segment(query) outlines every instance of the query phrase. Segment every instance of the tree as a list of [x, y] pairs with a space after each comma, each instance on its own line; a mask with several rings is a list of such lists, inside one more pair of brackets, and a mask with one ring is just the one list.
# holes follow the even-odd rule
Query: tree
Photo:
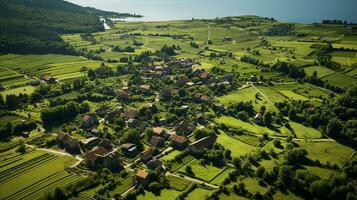
[[66, 195], [65, 191], [60, 188], [56, 188], [53, 194], [53, 200], [66, 200], [68, 199]]
[[333, 137], [337, 137], [341, 136], [341, 134], [343, 130], [344, 125], [343, 125], [342, 121], [336, 118], [332, 118], [334, 119], [330, 120], [326, 128], [326, 134], [329, 136]]
[[269, 111], [265, 113], [263, 117], [264, 124], [267, 126], [270, 126], [272, 123], [272, 115]]
[[187, 165], [185, 169], [186, 173], [190, 175], [194, 175], [194, 173], [192, 169], [191, 165]]

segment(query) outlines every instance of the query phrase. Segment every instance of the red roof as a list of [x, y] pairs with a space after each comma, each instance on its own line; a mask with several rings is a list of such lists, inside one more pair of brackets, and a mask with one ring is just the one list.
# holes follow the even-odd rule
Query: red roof
[[148, 177], [148, 172], [145, 170], [139, 170], [136, 175], [138, 177], [145, 179]]
[[186, 143], [187, 141], [186, 137], [178, 135], [174, 135], [173, 140], [175, 142], [180, 143], [183, 144], [181, 143]]

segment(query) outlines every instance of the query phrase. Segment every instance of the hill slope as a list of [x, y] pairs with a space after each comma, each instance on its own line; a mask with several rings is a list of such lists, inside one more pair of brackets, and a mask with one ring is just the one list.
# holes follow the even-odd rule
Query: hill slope
[[103, 11], [92, 8], [83, 7], [61, 0], [0, 0], [0, 53], [61, 53], [70, 54], [74, 52], [57, 34], [66, 33], [91, 32], [104, 30], [103, 24], [99, 20], [98, 16], [115, 16], [126, 17], [131, 15], [126, 13], [122, 14]]

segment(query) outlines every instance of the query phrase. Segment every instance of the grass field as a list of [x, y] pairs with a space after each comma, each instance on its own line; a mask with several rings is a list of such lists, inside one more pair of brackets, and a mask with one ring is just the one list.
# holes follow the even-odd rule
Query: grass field
[[185, 179], [176, 177], [177, 176], [173, 176], [169, 175], [171, 176], [167, 176], [167, 178], [169, 182], [170, 187], [173, 189], [180, 191], [184, 191], [191, 183], [191, 182]]
[[145, 194], [143, 195], [141, 194], [137, 196], [137, 200], [145, 200], [149, 199], [162, 200], [175, 199], [181, 192], [171, 189], [164, 189], [163, 191], [162, 189], [159, 196], [157, 196], [151, 192], [145, 191]]
[[255, 147], [242, 142], [230, 136], [223, 132], [221, 132], [217, 139], [217, 142], [221, 144], [226, 148], [231, 150], [232, 154], [231, 153], [232, 157], [239, 157], [239, 156], [248, 154], [253, 152], [258, 149]]
[[318, 72], [317, 73], [317, 77], [320, 78], [334, 73], [334, 71], [325, 67], [319, 66], [310, 66], [312, 67], [308, 67], [304, 68], [305, 71], [308, 76], [312, 76], [314, 71]]
[[34, 150], [22, 155], [9, 151], [4, 153], [1, 158], [0, 167], [0, 199], [35, 199], [40, 198], [45, 194], [52, 191], [55, 187], [63, 187], [80, 180], [82, 177], [75, 174], [67, 173], [64, 169], [75, 162], [74, 158], [67, 156], [60, 156], [48, 153], [38, 150]]
[[19, 87], [7, 90], [0, 93], [4, 98], [7, 95], [12, 94], [19, 95], [20, 93], [24, 94], [28, 94], [28, 95], [32, 94], [35, 90], [35, 87], [31, 86], [22, 86], [24, 87]]
[[181, 168], [179, 172], [184, 174], [189, 175], [186, 171], [186, 166], [189, 165], [192, 167], [192, 170], [194, 174], [194, 178], [195, 177], [205, 181], [209, 182], [214, 179], [214, 178], [225, 170], [225, 168], [220, 168], [210, 165], [206, 165], [204, 166], [200, 164], [199, 160], [193, 160]]
[[219, 124], [221, 124], [222, 123], [230, 127], [245, 130], [251, 133], [257, 134], [258, 135], [262, 135], [265, 133], [271, 135], [286, 136], [292, 134], [289, 132], [285, 129], [281, 129], [279, 131], [281, 132], [275, 132], [275, 131], [263, 126], [259, 126], [259, 125], [253, 123], [245, 122], [241, 120], [231, 117], [225, 116], [221, 116], [214, 121]]
[[322, 134], [317, 130], [313, 128], [307, 127], [301, 124], [294, 122], [289, 122], [290, 126], [294, 131], [298, 139], [299, 138], [308, 138], [312, 139], [317, 138], [321, 138], [322, 136]]
[[331, 142], [327, 141], [329, 142], [300, 142], [298, 143], [300, 146], [308, 151], [308, 157], [312, 160], [320, 160], [321, 163], [325, 163], [325, 165], [328, 161], [330, 164], [337, 164], [338, 166], [342, 166], [342, 165], [350, 156], [354, 151], [354, 150], [350, 148], [336, 142]]
[[205, 197], [208, 197], [212, 191], [198, 187], [197, 188], [190, 192], [186, 198], [184, 199], [189, 200], [202, 200], [207, 198]]
[[337, 73], [337, 72], [330, 75], [324, 77], [323, 80], [328, 81], [330, 84], [342, 87], [344, 87], [350, 84], [351, 84], [357, 80], [354, 78], [341, 73]]

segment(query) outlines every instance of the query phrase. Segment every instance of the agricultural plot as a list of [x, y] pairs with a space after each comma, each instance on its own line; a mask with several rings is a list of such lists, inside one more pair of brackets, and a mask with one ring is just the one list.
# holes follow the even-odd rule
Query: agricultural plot
[[339, 166], [343, 166], [342, 165], [351, 155], [354, 151], [354, 150], [349, 147], [347, 147], [334, 141], [327, 141], [325, 142], [298, 142], [299, 146], [302, 148], [306, 149], [308, 153], [308, 157], [312, 160], [320, 160], [320, 162], [326, 164], [328, 161], [331, 165], [335, 164]]
[[60, 156], [40, 151], [35, 150], [24, 154], [19, 154], [11, 152], [5, 152], [6, 156], [2, 156], [0, 164], [0, 199], [35, 199], [43, 197], [44, 194], [51, 191], [57, 187], [64, 187], [82, 179], [79, 175], [69, 173], [63, 170], [75, 162], [76, 161], [72, 157], [66, 156]]
[[189, 181], [185, 179], [170, 175], [166, 177], [169, 182], [170, 187], [176, 190], [180, 191], [184, 191], [192, 182]]
[[232, 117], [222, 116], [216, 119], [216, 123], [220, 124], [222, 123], [230, 127], [239, 129], [247, 131], [258, 135], [262, 135], [265, 133], [270, 134], [268, 135], [287, 136], [292, 134], [285, 129], [277, 129], [281, 132], [276, 132], [266, 127], [260, 126], [256, 124], [242, 121]]
[[258, 149], [255, 147], [242, 142], [230, 136], [223, 132], [221, 132], [217, 139], [217, 141], [218, 143], [223, 145], [226, 148], [231, 150], [231, 153], [232, 157], [238, 157], [244, 155], [249, 154]]
[[334, 71], [325, 67], [319, 66], [310, 66], [312, 67], [308, 67], [304, 68], [305, 71], [308, 76], [312, 76], [315, 71], [317, 72], [317, 77], [320, 78], [334, 73]]
[[322, 80], [328, 81], [330, 84], [342, 87], [344, 87], [351, 84], [357, 80], [354, 78], [341, 73], [336, 72], [336, 73], [323, 77]]
[[35, 91], [35, 87], [31, 86], [22, 86], [24, 87], [19, 87], [7, 90], [0, 93], [4, 98], [5, 96], [10, 94], [19, 95], [20, 93], [25, 94], [31, 95], [29, 94], [31, 94]]
[[322, 134], [317, 130], [313, 128], [307, 127], [301, 124], [294, 122], [289, 122], [290, 126], [296, 135], [297, 138], [303, 138], [312, 139], [321, 138], [322, 136]]
[[145, 191], [145, 193], [143, 194], [141, 194], [136, 197], [137, 199], [138, 200], [145, 200], [150, 199], [161, 200], [176, 199], [181, 193], [182, 192], [171, 189], [163, 189], [165, 190], [161, 190], [159, 195], [156, 195], [151, 192]]
[[[225, 170], [225, 168], [220, 168], [210, 165], [202, 165], [201, 166], [200, 161], [195, 159], [195, 160], [192, 161], [188, 163], [179, 170], [180, 173], [195, 177], [196, 178], [209, 182]], [[189, 165], [192, 167], [193, 175], [187, 173], [186, 170], [186, 166], [187, 166]]]
[[186, 198], [184, 199], [189, 200], [197, 200], [206, 199], [206, 197], [208, 197], [212, 191], [198, 187], [197, 188], [190, 192]]

